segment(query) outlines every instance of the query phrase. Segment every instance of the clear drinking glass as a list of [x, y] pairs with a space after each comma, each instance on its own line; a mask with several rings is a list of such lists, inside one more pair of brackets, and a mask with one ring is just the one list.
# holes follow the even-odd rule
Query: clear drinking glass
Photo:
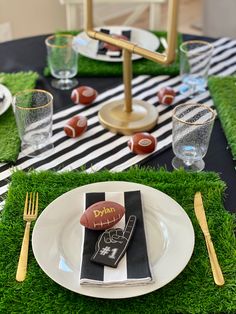
[[180, 46], [180, 72], [181, 78], [183, 83], [180, 88], [180, 93], [192, 98], [200, 93], [205, 91], [207, 83], [208, 74], [210, 66], [211, 59], [213, 51], [213, 45], [205, 41], [194, 40], [183, 42]]
[[40, 157], [46, 155], [51, 152], [53, 148], [53, 144], [51, 143], [52, 129], [53, 101], [53, 96], [49, 92], [41, 90], [26, 90], [15, 94], [13, 99], [13, 103], [16, 120], [18, 131], [21, 141], [21, 149], [23, 154], [27, 156], [36, 157]]
[[65, 35], [54, 35], [47, 37], [45, 41], [47, 49], [47, 57], [48, 63], [51, 73], [53, 77], [58, 78], [52, 80], [52, 86], [58, 89], [64, 90], [71, 89], [77, 85], [78, 85], [78, 81], [74, 77], [77, 73], [77, 61], [78, 57], [77, 53], [74, 48], [73, 45], [74, 36], [70, 35]]
[[195, 103], [186, 103], [178, 105], [174, 108], [172, 120], [173, 124], [172, 133], [172, 145], [175, 156], [172, 161], [172, 164], [175, 169], [183, 168], [188, 171], [201, 171], [205, 165], [203, 158], [207, 152], [210, 138], [215, 118], [215, 112], [207, 105]]

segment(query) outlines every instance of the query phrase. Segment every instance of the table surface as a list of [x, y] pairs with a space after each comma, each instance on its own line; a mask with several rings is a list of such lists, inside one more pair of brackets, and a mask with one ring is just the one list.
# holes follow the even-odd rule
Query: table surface
[[[27, 38], [6, 42], [0, 44], [0, 72], [37, 71], [39, 74], [39, 79], [37, 84], [37, 88], [45, 89], [52, 93], [54, 97], [54, 112], [60, 111], [67, 102], [71, 91], [59, 91], [51, 87], [50, 82], [50, 78], [44, 77], [43, 70], [46, 64], [46, 50], [44, 42], [46, 35]], [[217, 119], [214, 126], [208, 152], [204, 159], [206, 171], [214, 171], [220, 174], [221, 179], [226, 182], [227, 186], [225, 202], [226, 209], [232, 212], [236, 212], [236, 196], [235, 189], [236, 185], [235, 166], [235, 161], [233, 161], [231, 152], [222, 129], [220, 121]], [[122, 77], [78, 77], [80, 85], [86, 85], [95, 87], [99, 93], [101, 93], [122, 83]], [[151, 166], [157, 168], [164, 166], [169, 170], [173, 170], [171, 164], [171, 160], [174, 155], [171, 147], [156, 155], [152, 155], [149, 159], [139, 164], [142, 166]], [[195, 38], [197, 36], [184, 35], [184, 40]], [[208, 38], [208, 40], [214, 40], [209, 38]]]

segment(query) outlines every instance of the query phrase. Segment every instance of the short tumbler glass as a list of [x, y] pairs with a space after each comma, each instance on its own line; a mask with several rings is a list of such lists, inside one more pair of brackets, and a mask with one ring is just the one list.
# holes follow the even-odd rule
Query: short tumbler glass
[[77, 53], [74, 48], [74, 36], [70, 35], [63, 34], [61, 35], [54, 35], [47, 37], [45, 41], [47, 49], [47, 57], [48, 63], [52, 76], [56, 78], [52, 80], [51, 84], [54, 87], [61, 90], [66, 90], [71, 89], [77, 85], [78, 85], [78, 81], [74, 78], [77, 73], [77, 61], [78, 57]]
[[213, 45], [209, 42], [198, 40], [194, 40], [188, 41], [182, 43], [180, 47], [180, 73], [182, 81], [182, 85], [180, 87], [180, 93], [192, 98], [206, 90], [208, 74], [210, 66], [211, 59], [213, 51]]
[[172, 119], [173, 123], [172, 134], [172, 145], [175, 156], [172, 161], [172, 164], [175, 169], [183, 168], [187, 171], [201, 171], [205, 165], [203, 158], [207, 152], [210, 138], [215, 118], [215, 112], [208, 106], [204, 104], [192, 103], [179, 104], [174, 109]]
[[48, 154], [52, 152], [53, 146], [51, 142], [52, 130], [53, 100], [53, 96], [49, 92], [42, 90], [26, 90], [15, 94], [13, 99], [13, 103], [18, 131], [21, 141], [21, 148], [22, 154], [27, 156], [34, 157], [41, 157]]

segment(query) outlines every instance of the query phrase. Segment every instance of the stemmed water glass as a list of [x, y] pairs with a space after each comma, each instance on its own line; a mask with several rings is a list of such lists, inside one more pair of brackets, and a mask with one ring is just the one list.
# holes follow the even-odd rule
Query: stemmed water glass
[[71, 89], [77, 85], [78, 81], [74, 77], [77, 73], [77, 61], [78, 57], [73, 45], [74, 36], [65, 34], [60, 34], [58, 35], [54, 35], [47, 37], [45, 41], [47, 49], [47, 57], [48, 63], [52, 76], [57, 78], [52, 80], [52, 86], [58, 89], [64, 90]]
[[172, 119], [173, 123], [172, 134], [172, 145], [175, 156], [172, 161], [172, 164], [175, 169], [183, 168], [187, 171], [201, 171], [205, 165], [203, 158], [207, 152], [210, 138], [215, 118], [215, 112], [208, 106], [204, 104], [192, 103], [184, 103], [186, 104], [181, 104], [175, 107]]

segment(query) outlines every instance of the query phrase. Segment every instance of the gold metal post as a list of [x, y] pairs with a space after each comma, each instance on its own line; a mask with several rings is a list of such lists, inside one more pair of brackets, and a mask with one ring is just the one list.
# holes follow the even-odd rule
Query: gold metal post
[[169, 1], [167, 25], [167, 42], [168, 46], [167, 50], [166, 61], [167, 64], [172, 62], [175, 58], [177, 41], [177, 34], [178, 14], [178, 1], [180, 0], [171, 0], [173, 1]]
[[131, 92], [132, 88], [131, 84], [132, 76], [132, 53], [125, 49], [123, 49], [123, 59], [124, 57], [123, 66], [123, 80], [125, 88], [125, 111], [127, 112], [131, 112], [132, 110], [132, 94]]
[[97, 31], [93, 29], [93, 0], [86, 0], [86, 31], [89, 37], [109, 43], [120, 47], [123, 51], [123, 75], [125, 99], [106, 103], [99, 112], [99, 119], [102, 125], [114, 132], [125, 134], [131, 134], [142, 131], [147, 131], [151, 129], [156, 125], [158, 117], [158, 113], [155, 107], [144, 101], [132, 99], [132, 88], [131, 84], [132, 76], [132, 53], [140, 55], [155, 62], [163, 64], [168, 64], [172, 62], [175, 57], [177, 37], [177, 22], [178, 4], [179, 0], [169, 0], [168, 12], [167, 35], [168, 49], [163, 53], [154, 52], [139, 46], [131, 42], [121, 39], [114, 38], [110, 35]]
[[93, 1], [91, 0], [86, 0], [86, 5], [84, 5], [84, 14], [86, 29], [86, 31], [93, 30]]

